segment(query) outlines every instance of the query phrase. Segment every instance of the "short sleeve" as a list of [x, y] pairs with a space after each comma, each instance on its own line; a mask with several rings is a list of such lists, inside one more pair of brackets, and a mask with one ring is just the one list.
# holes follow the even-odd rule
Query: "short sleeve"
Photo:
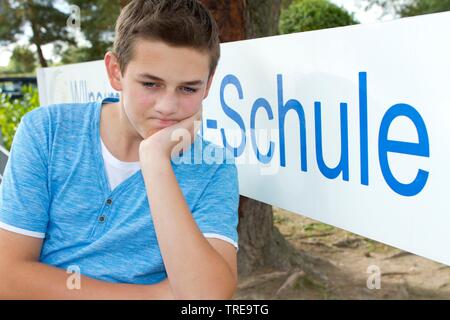
[[234, 163], [221, 163], [208, 183], [194, 209], [192, 213], [195, 220], [199, 228], [206, 238], [217, 238], [228, 242], [234, 245], [238, 250], [238, 234], [237, 230], [238, 222], [239, 190], [237, 169]]
[[45, 119], [45, 113], [36, 109], [28, 113], [22, 118], [14, 137], [9, 157], [0, 187], [0, 227], [7, 230], [44, 239], [48, 221], [49, 196], [48, 183], [48, 125]]

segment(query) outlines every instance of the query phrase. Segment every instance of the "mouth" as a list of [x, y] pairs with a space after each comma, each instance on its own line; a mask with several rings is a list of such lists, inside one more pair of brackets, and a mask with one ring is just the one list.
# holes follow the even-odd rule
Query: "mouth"
[[178, 121], [174, 120], [163, 119], [155, 118], [154, 119], [158, 127], [166, 127], [178, 123]]

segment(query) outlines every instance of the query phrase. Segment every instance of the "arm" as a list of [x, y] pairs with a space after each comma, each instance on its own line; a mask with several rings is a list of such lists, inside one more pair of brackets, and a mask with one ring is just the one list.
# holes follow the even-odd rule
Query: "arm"
[[149, 285], [119, 284], [96, 280], [85, 276], [80, 277], [81, 284], [80, 289], [69, 289], [66, 284], [69, 277], [74, 276], [64, 270], [38, 262], [43, 240], [39, 238], [30, 237], [0, 229], [0, 299], [172, 299], [173, 295], [167, 279], [157, 284]]
[[[167, 273], [176, 299], [231, 299], [237, 286], [236, 250], [234, 246], [224, 241], [216, 239], [206, 239], [197, 226], [178, 184], [169, 159], [165, 158], [158, 158], [154, 152], [151, 161], [143, 162], [142, 170], [150, 204], [156, 234]], [[157, 187], [152, 181], [158, 181]]]
[[[168, 281], [153, 285], [144, 285], [118, 284], [95, 280], [81, 275], [81, 290], [69, 290], [65, 283], [74, 278], [76, 274], [71, 274], [61, 269], [38, 262], [43, 240], [35, 237], [26, 236], [0, 229], [0, 298], [45, 299], [138, 299], [171, 298], [171, 292]], [[16, 227], [42, 234], [46, 233], [49, 217], [50, 190], [48, 188], [48, 175], [49, 157], [48, 152], [52, 138], [50, 135], [51, 119], [48, 109], [41, 107], [26, 114], [22, 119], [14, 137], [10, 155], [1, 184], [0, 193], [0, 222]]]

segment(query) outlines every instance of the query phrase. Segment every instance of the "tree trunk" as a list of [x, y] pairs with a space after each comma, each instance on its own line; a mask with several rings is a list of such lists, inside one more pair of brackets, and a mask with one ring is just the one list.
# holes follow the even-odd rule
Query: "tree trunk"
[[43, 67], [48, 67], [48, 65], [47, 61], [44, 56], [42, 50], [42, 46], [43, 44], [39, 28], [39, 25], [35, 22], [34, 17], [35, 19], [35, 15], [32, 9], [32, 1], [28, 0], [25, 4], [24, 8], [25, 12], [25, 16], [27, 16], [30, 20], [31, 27], [33, 35], [31, 39], [32, 39], [32, 41], [36, 46], [39, 62], [42, 68]]
[[247, 39], [246, 28], [246, 21], [245, 17], [246, 9], [246, 0], [240, 0], [226, 1], [222, 0], [200, 0], [210, 11], [214, 17], [219, 27], [220, 33], [220, 38], [221, 42], [227, 42]]
[[36, 48], [37, 46], [37, 51], [39, 60], [41, 67], [47, 67], [48, 65], [46, 60], [43, 54], [42, 49], [40, 44], [36, 44], [35, 42]]
[[126, 6], [131, 0], [119, 0], [120, 4], [121, 9], [122, 8]]

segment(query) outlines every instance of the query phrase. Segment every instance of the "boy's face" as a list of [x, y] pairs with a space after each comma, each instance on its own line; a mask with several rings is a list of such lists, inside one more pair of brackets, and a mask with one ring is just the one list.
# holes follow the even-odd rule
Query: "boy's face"
[[144, 139], [161, 129], [193, 115], [201, 108], [203, 99], [207, 97], [212, 79], [212, 75], [208, 80], [210, 59], [208, 54], [191, 48], [179, 47], [172, 47], [160, 41], [136, 39], [133, 45], [133, 54], [122, 77], [115, 55], [108, 53], [105, 59], [111, 84], [115, 90], [121, 91], [121, 98], [122, 110], [137, 133]]

